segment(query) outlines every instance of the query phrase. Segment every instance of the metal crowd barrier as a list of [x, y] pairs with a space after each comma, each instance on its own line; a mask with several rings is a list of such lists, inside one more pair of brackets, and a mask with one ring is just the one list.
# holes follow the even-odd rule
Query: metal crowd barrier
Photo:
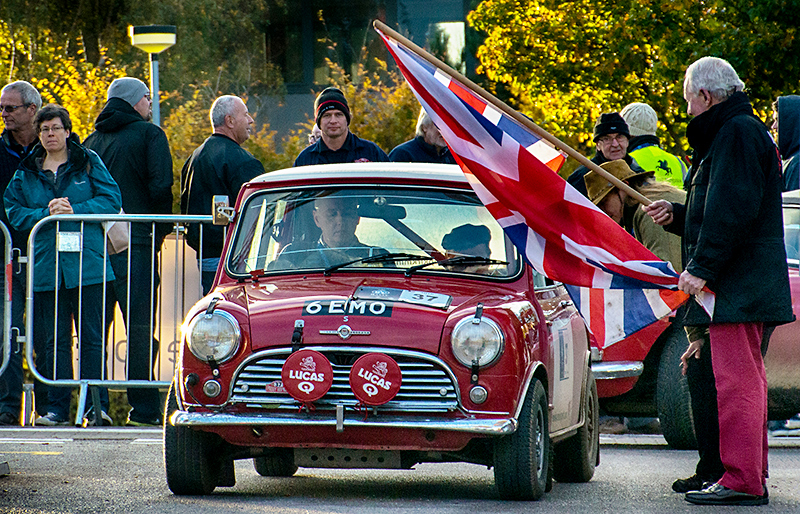
[[10, 233], [6, 225], [0, 222], [0, 231], [4, 240], [3, 253], [3, 261], [5, 292], [2, 298], [3, 319], [2, 328], [2, 362], [0, 365], [0, 376], [4, 373], [8, 366], [10, 359], [11, 352], [18, 349], [12, 348], [11, 333], [11, 297], [12, 285], [11, 281], [12, 273], [12, 243]]
[[[25, 343], [25, 357], [29, 368], [35, 379], [50, 387], [79, 387], [76, 424], [80, 424], [87, 409], [87, 399], [91, 391], [93, 404], [98, 405], [99, 399], [96, 387], [104, 387], [114, 390], [121, 390], [133, 387], [167, 389], [172, 379], [181, 341], [181, 326], [184, 314], [202, 295], [202, 287], [197, 262], [203, 258], [202, 250], [198, 256], [185, 242], [185, 227], [191, 224], [211, 224], [213, 217], [196, 215], [149, 215], [118, 214], [114, 215], [65, 215], [49, 216], [40, 221], [32, 228], [28, 242], [27, 265], [26, 321]], [[103, 339], [101, 377], [92, 379], [64, 378], [48, 379], [36, 368], [34, 356], [34, 332], [41, 328], [34, 325], [35, 246], [46, 243], [35, 239], [47, 224], [55, 224], [56, 241], [47, 239], [46, 244], [55, 244], [56, 255], [65, 252], [80, 252], [78, 284], [82, 283], [84, 229], [89, 224], [98, 224], [106, 222], [150, 223], [151, 250], [155, 248], [156, 224], [173, 224], [172, 232], [166, 237], [161, 248], [160, 258], [152, 264], [160, 266], [161, 283], [158, 289], [156, 321], [151, 324], [149, 333], [159, 341], [159, 349], [154, 371], [150, 369], [149, 380], [128, 379], [126, 325], [122, 320], [119, 305], [115, 307], [110, 350], [108, 336]], [[73, 329], [73, 377], [81, 377], [80, 347], [81, 319], [80, 313]], [[152, 294], [152, 274], [147, 277], [132, 277], [130, 271], [130, 251], [127, 263], [128, 319], [130, 319], [130, 287], [132, 281], [150, 280]], [[30, 424], [32, 419], [32, 401], [24, 402], [24, 424]], [[63, 230], [61, 224], [65, 222], [79, 222], [79, 232]], [[9, 305], [6, 301], [5, 345], [9, 346]], [[105, 263], [109, 260], [108, 247], [103, 245], [103, 282], [107, 283]], [[57, 367], [57, 353], [54, 347], [52, 367], [54, 377]], [[82, 306], [83, 285], [78, 289], [79, 313]], [[59, 260], [55, 259], [54, 277], [58, 277]], [[54, 325], [53, 345], [57, 345], [57, 325]], [[102, 302], [106, 306], [107, 290], [104, 286]], [[103, 307], [103, 330], [105, 335], [106, 311]], [[200, 244], [202, 248], [203, 229], [200, 225]], [[57, 289], [54, 302], [59, 302]], [[32, 387], [26, 386], [26, 394]], [[128, 230], [129, 246], [131, 234]]]

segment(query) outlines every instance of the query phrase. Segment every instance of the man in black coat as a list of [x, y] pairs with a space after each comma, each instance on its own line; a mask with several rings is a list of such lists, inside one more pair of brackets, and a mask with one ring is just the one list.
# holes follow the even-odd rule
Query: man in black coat
[[[172, 214], [173, 161], [164, 130], [150, 122], [152, 104], [148, 87], [137, 78], [125, 77], [114, 80], [108, 89], [106, 104], [95, 122], [95, 131], [85, 140], [84, 145], [98, 153], [121, 190], [123, 210], [129, 214]], [[109, 257], [116, 276], [108, 293], [106, 322], [109, 327], [113, 318], [113, 306], [118, 303], [126, 324], [128, 339], [128, 379], [153, 380], [153, 368], [159, 349], [159, 342], [153, 335], [160, 280], [158, 259], [163, 239], [171, 230], [170, 224], [157, 224], [151, 236], [151, 223], [132, 223], [129, 249]], [[127, 395], [131, 409], [126, 423], [136, 426], [161, 424], [163, 406], [158, 389], [152, 388], [128, 388]]]
[[383, 150], [374, 142], [359, 138], [349, 130], [351, 115], [348, 103], [342, 91], [334, 87], [329, 87], [322, 91], [315, 100], [314, 108], [316, 124], [321, 132], [321, 138], [301, 152], [294, 162], [294, 166], [301, 166], [323, 164], [361, 162], [388, 162], [389, 158]]
[[702, 490], [687, 492], [685, 498], [692, 503], [722, 505], [761, 505], [769, 502], [766, 488], [767, 466], [767, 383], [761, 350], [764, 328], [792, 321], [793, 317], [783, 234], [781, 198], [782, 181], [778, 153], [765, 125], [754, 114], [742, 82], [730, 64], [722, 59], [705, 56], [688, 67], [684, 83], [684, 96], [688, 103], [688, 113], [694, 117], [687, 127], [687, 138], [694, 151], [685, 206], [660, 200], [645, 208], [657, 223], [682, 236], [682, 248], [685, 267], [678, 284], [679, 289], [695, 296], [706, 286], [717, 295], [711, 318], [695, 301], [688, 302], [682, 318], [684, 325], [698, 327], [709, 326], [709, 342], [706, 349], [703, 339], [692, 341], [681, 361], [685, 362], [709, 350], [716, 385], [720, 436], [720, 456], [726, 472], [717, 482]]
[[[0, 110], [4, 124], [4, 129], [0, 138], [0, 191], [4, 191], [14, 174], [21, 160], [26, 157], [39, 141], [33, 123], [34, 116], [41, 107], [42, 101], [38, 90], [27, 81], [16, 81], [6, 85], [0, 93]], [[15, 346], [12, 351], [7, 369], [0, 378], [0, 425], [19, 425], [23, 378], [22, 355]], [[12, 279], [12, 327], [24, 332], [24, 313], [26, 293], [25, 267], [14, 261]], [[0, 195], [0, 220], [10, 231], [13, 247], [19, 249], [21, 255], [26, 255], [28, 233], [19, 232], [12, 228], [3, 205], [2, 194]], [[47, 414], [46, 395], [44, 385], [37, 381], [36, 385], [37, 410], [41, 416]], [[1, 281], [0, 290], [4, 292], [5, 281]]]
[[421, 108], [417, 121], [415, 138], [397, 146], [389, 154], [389, 159], [393, 162], [422, 162], [448, 164], [456, 163], [439, 130], [425, 110]]
[[[214, 195], [226, 195], [231, 203], [235, 202], [242, 185], [265, 172], [262, 163], [241, 146], [250, 136], [254, 122], [241, 98], [229, 94], [216, 99], [211, 107], [210, 116], [213, 132], [192, 154], [182, 167], [181, 212], [185, 214], [204, 215], [212, 214], [212, 201]], [[202, 248], [200, 244], [200, 227], [196, 224], [190, 224], [187, 235], [188, 244], [197, 251], [200, 262], [203, 294], [207, 294], [212, 287], [224, 244], [224, 227], [204, 224], [202, 228]]]

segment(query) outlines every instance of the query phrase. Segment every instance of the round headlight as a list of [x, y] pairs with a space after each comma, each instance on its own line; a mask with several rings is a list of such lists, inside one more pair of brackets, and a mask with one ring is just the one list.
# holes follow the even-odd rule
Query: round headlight
[[451, 336], [451, 345], [454, 356], [461, 364], [470, 367], [475, 363], [482, 367], [493, 363], [503, 351], [504, 337], [500, 328], [494, 321], [484, 318], [477, 320], [473, 317], [461, 319], [456, 325]]
[[224, 362], [237, 350], [240, 339], [240, 328], [238, 322], [230, 313], [223, 311], [214, 311], [210, 314], [202, 313], [192, 319], [188, 326], [186, 336], [187, 345], [193, 354], [199, 359], [206, 361]]

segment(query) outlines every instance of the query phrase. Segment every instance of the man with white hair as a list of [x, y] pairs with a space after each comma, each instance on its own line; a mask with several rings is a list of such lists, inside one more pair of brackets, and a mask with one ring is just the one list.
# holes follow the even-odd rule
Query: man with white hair
[[[241, 97], [226, 95], [216, 99], [211, 107], [210, 116], [213, 132], [192, 154], [183, 166], [181, 184], [181, 213], [211, 215], [213, 195], [227, 195], [230, 201], [234, 202], [242, 185], [265, 172], [262, 163], [241, 146], [250, 136], [254, 121]], [[200, 244], [200, 227], [196, 224], [190, 224], [187, 233], [188, 244], [197, 251], [201, 269], [203, 293], [207, 294], [211, 288], [224, 244], [224, 227], [209, 225], [203, 225], [202, 248]]]
[[681, 359], [684, 363], [709, 351], [716, 385], [721, 457], [725, 472], [718, 481], [702, 490], [686, 492], [685, 499], [691, 503], [718, 505], [762, 505], [768, 503], [766, 480], [768, 470], [767, 417], [767, 385], [761, 349], [764, 329], [792, 321], [793, 317], [784, 244], [781, 199], [782, 180], [778, 153], [766, 126], [755, 115], [741, 80], [728, 62], [717, 57], [703, 57], [687, 68], [684, 83], [684, 97], [688, 104], [688, 114], [693, 117], [687, 128], [687, 138], [694, 151], [685, 205], [659, 200], [643, 209], [669, 231], [681, 235], [685, 268], [678, 281], [679, 289], [695, 296], [706, 286], [716, 294], [716, 305], [710, 318], [697, 302], [689, 301], [679, 318], [685, 326], [708, 327], [709, 337], [692, 341]]
[[439, 130], [425, 110], [421, 107], [416, 126], [415, 138], [397, 146], [389, 154], [389, 159], [393, 162], [423, 162], [447, 164], [455, 164], [455, 160], [449, 150]]
[[[25, 81], [16, 81], [5, 85], [0, 93], [0, 113], [5, 127], [0, 137], [0, 191], [4, 191], [14, 174], [21, 160], [26, 157], [39, 141], [33, 122], [34, 116], [41, 107], [42, 102], [40, 94], [34, 86]], [[8, 366], [0, 379], [0, 425], [19, 425], [20, 417], [23, 377], [22, 354], [13, 349]], [[12, 279], [12, 327], [24, 331], [24, 314], [26, 290], [24, 265], [14, 261]], [[18, 248], [23, 256], [26, 254], [28, 233], [15, 230], [9, 222], [0, 196], [0, 220], [10, 231], [14, 248]], [[37, 381], [35, 387], [38, 401], [37, 410], [42, 415], [46, 415], [47, 411], [45, 386]], [[5, 280], [0, 286], [0, 290], [4, 290]], [[2, 359], [2, 351], [0, 351], [0, 363]]]

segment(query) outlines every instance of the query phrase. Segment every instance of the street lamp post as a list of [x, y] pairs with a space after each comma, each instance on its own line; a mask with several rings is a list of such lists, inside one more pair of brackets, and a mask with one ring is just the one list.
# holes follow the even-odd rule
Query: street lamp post
[[150, 84], [152, 104], [152, 122], [160, 127], [160, 118], [158, 62], [158, 54], [175, 44], [176, 40], [176, 27], [171, 25], [149, 25], [145, 26], [129, 26], [129, 32], [133, 46], [142, 50], [149, 54], [150, 64]]

